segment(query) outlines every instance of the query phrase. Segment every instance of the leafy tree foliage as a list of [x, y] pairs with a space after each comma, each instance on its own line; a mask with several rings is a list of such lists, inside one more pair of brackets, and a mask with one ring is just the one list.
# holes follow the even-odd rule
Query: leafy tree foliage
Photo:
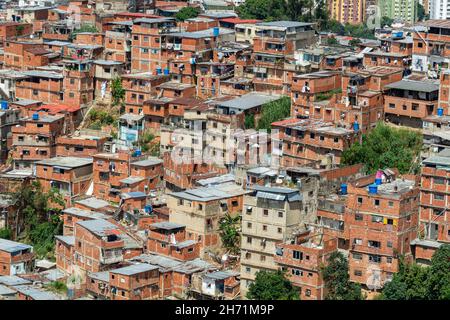
[[231, 253], [235, 254], [239, 253], [240, 249], [240, 225], [241, 217], [238, 215], [234, 217], [227, 213], [224, 218], [221, 219], [219, 223], [219, 232], [222, 242], [224, 248], [228, 249]]
[[240, 18], [246, 19], [273, 20], [280, 20], [288, 18], [285, 13], [286, 11], [286, 4], [284, 0], [246, 0], [245, 3], [236, 8], [236, 10]]
[[392, 281], [385, 285], [381, 295], [381, 299], [392, 300], [450, 300], [450, 245], [445, 244], [438, 249], [433, 256], [429, 267], [423, 267], [414, 263], [405, 264], [401, 259], [398, 273], [394, 275]]
[[291, 102], [290, 97], [285, 96], [280, 99], [263, 105], [262, 108], [261, 117], [258, 122], [257, 127], [258, 130], [265, 129], [269, 132], [271, 128], [271, 124], [276, 121], [278, 121], [287, 117], [290, 115]]
[[391, 18], [385, 16], [381, 18], [381, 27], [388, 26], [389, 28], [392, 24], [394, 20]]
[[344, 25], [344, 33], [345, 35], [357, 38], [375, 39], [375, 37], [373, 31], [369, 29], [368, 28], [366, 24], [350, 24], [348, 23]]
[[328, 264], [322, 268], [322, 275], [327, 291], [326, 300], [361, 300], [362, 298], [361, 290], [360, 286], [354, 283], [350, 282], [349, 273], [348, 262], [345, 256], [340, 252], [333, 252], [328, 259]]
[[73, 31], [70, 35], [70, 40], [72, 40], [76, 38], [76, 34], [81, 33], [87, 32], [96, 33], [98, 32], [98, 30], [94, 25], [88, 24], [84, 24], [80, 26], [80, 28], [73, 30]]
[[111, 89], [112, 101], [113, 107], [122, 103], [125, 97], [125, 90], [122, 85], [122, 81], [120, 77], [115, 77], [111, 82]]
[[245, 117], [244, 125], [246, 129], [254, 129], [255, 127], [255, 120], [254, 115], [251, 114], [247, 114]]
[[425, 9], [423, 5], [419, 3], [417, 3], [417, 12], [418, 20], [420, 21], [429, 19], [429, 14], [427, 14], [425, 13]]
[[284, 273], [280, 270], [276, 271], [260, 271], [256, 273], [255, 281], [250, 284], [249, 289], [247, 296], [248, 299], [259, 300], [299, 300], [299, 290], [292, 286], [291, 282], [286, 278]]
[[337, 45], [339, 44], [338, 40], [334, 37], [328, 37], [326, 40], [326, 44], [329, 46]]
[[0, 238], [3, 239], [11, 239], [12, 237], [12, 231], [10, 229], [4, 228], [2, 229], [0, 229]]
[[18, 212], [24, 213], [25, 228], [24, 237], [24, 241], [33, 245], [35, 253], [40, 257], [45, 257], [52, 258], [54, 247], [55, 235], [62, 233], [62, 222], [58, 215], [64, 206], [63, 198], [57, 189], [52, 189], [47, 192], [43, 192], [39, 182], [33, 182], [30, 186], [26, 186], [12, 195], [15, 202], [18, 207]]
[[355, 38], [351, 40], [350, 39], [349, 44], [350, 46], [354, 47], [358, 46], [361, 42], [362, 41], [358, 38]]
[[185, 21], [185, 20], [197, 17], [199, 13], [199, 9], [198, 8], [190, 7], [185, 7], [181, 9], [176, 13], [175, 18], [179, 21]]
[[429, 274], [428, 291], [428, 298], [436, 300], [450, 300], [450, 244], [445, 244], [440, 247], [435, 253], [432, 258], [431, 262], [431, 266]]
[[407, 173], [411, 168], [413, 172], [418, 172], [419, 168], [416, 159], [422, 148], [422, 139], [420, 133], [411, 130], [400, 128], [402, 129], [393, 128], [380, 122], [376, 127], [367, 134], [363, 135], [362, 139], [362, 143], [356, 142], [349, 148], [343, 152], [342, 163], [346, 165], [361, 163], [365, 164], [365, 168], [368, 173], [374, 173], [377, 169], [392, 168], [398, 168], [401, 173]]
[[140, 146], [141, 151], [145, 153], [149, 151], [150, 151], [151, 147], [150, 143], [154, 140], [155, 136], [149, 131], [145, 131], [144, 133], [139, 136], [139, 139], [137, 143], [135, 143], [136, 146]]

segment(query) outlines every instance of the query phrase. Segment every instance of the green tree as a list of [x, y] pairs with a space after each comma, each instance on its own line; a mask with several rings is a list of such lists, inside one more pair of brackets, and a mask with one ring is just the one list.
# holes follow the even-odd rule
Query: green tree
[[417, 16], [419, 21], [421, 21], [429, 19], [429, 15], [425, 13], [425, 9], [423, 5], [419, 3], [417, 3]]
[[122, 81], [120, 77], [115, 77], [111, 82], [111, 88], [112, 102], [113, 106], [119, 105], [119, 104], [123, 103], [123, 101], [125, 97], [125, 91], [122, 85]]
[[343, 152], [342, 164], [347, 165], [362, 163], [365, 165], [365, 169], [367, 173], [374, 173], [377, 169], [392, 168], [397, 168], [402, 173], [413, 172], [417, 173], [419, 169], [419, 165], [417, 160], [422, 148], [422, 135], [418, 132], [402, 128], [393, 128], [380, 122], [376, 127], [367, 134], [362, 135], [362, 143], [357, 142]]
[[410, 264], [404, 263], [402, 257], [399, 262], [399, 272], [394, 275], [393, 279], [384, 286], [381, 296], [381, 299], [388, 300], [422, 300], [427, 299], [427, 285], [429, 272], [428, 268], [421, 267], [414, 263]]
[[319, 30], [324, 30], [325, 27], [326, 29], [329, 23], [330, 23], [329, 14], [327, 7], [327, 2], [324, 0], [317, 0], [316, 3], [316, 7], [314, 11], [314, 19], [317, 24]]
[[179, 21], [185, 21], [185, 20], [197, 17], [200, 12], [198, 8], [190, 7], [185, 7], [181, 9], [176, 13], [175, 18]]
[[286, 19], [286, 4], [285, 0], [246, 0], [243, 4], [236, 8], [236, 10], [240, 18], [248, 19], [271, 20], [269, 21]]
[[138, 140], [135, 144], [135, 145], [140, 147], [141, 151], [145, 153], [149, 151], [150, 151], [151, 147], [150, 145], [152, 141], [153, 141], [155, 137], [151, 132], [147, 130], [140, 135]]
[[291, 282], [286, 278], [285, 273], [280, 270], [275, 271], [257, 271], [255, 281], [250, 284], [249, 289], [247, 296], [248, 299], [257, 300], [299, 300], [299, 290], [292, 286]]
[[355, 38], [349, 41], [349, 45], [353, 47], [357, 47], [361, 42], [362, 41], [358, 38]]
[[328, 46], [332, 46], [337, 45], [339, 44], [338, 40], [334, 37], [329, 37], [326, 39], [326, 43]]
[[322, 267], [322, 275], [327, 291], [326, 300], [361, 300], [362, 298], [361, 290], [360, 286], [354, 283], [350, 282], [349, 273], [348, 262], [345, 256], [340, 252], [333, 252], [328, 259], [328, 262], [326, 266]]
[[12, 231], [10, 229], [4, 228], [2, 229], [0, 229], [0, 238], [3, 239], [12, 239]]
[[244, 123], [245, 129], [254, 129], [255, 127], [255, 120], [254, 115], [250, 114], [246, 114], [248, 115], [245, 115], [245, 119]]
[[385, 16], [381, 18], [381, 27], [388, 26], [389, 28], [392, 24], [394, 20], [391, 18]]
[[434, 300], [450, 300], [450, 244], [443, 244], [435, 253], [432, 258], [430, 270], [429, 274], [428, 289], [428, 298]]
[[290, 97], [285, 96], [280, 99], [263, 105], [262, 108], [261, 117], [258, 122], [257, 127], [258, 130], [266, 130], [270, 133], [271, 124], [276, 121], [282, 120], [290, 115], [291, 101]]
[[47, 192], [43, 192], [39, 182], [34, 182], [30, 185], [22, 188], [12, 195], [19, 212], [23, 214], [25, 223], [24, 241], [33, 245], [35, 253], [40, 257], [44, 257], [51, 258], [53, 255], [55, 235], [62, 233], [62, 222], [58, 215], [65, 204], [62, 196], [59, 191], [53, 188]]
[[228, 249], [231, 253], [235, 254], [239, 253], [240, 249], [240, 227], [241, 217], [242, 216], [238, 215], [234, 217], [227, 213], [219, 222], [219, 232], [222, 242], [224, 248]]

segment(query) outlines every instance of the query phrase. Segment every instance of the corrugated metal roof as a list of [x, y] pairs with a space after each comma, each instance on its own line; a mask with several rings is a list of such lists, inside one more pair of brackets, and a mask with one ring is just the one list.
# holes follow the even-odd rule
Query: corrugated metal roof
[[110, 234], [109, 230], [110, 231], [118, 230], [118, 227], [111, 223], [105, 220], [101, 219], [98, 219], [94, 220], [90, 220], [77, 222], [77, 224], [83, 227], [93, 233], [99, 236], [106, 236]]
[[48, 291], [44, 291], [43, 289], [35, 287], [28, 285], [22, 285], [20, 286], [16, 286], [15, 289], [19, 292], [25, 295], [30, 297], [34, 300], [62, 300], [61, 297], [52, 292]]
[[138, 264], [132, 265], [117, 269], [110, 270], [111, 273], [115, 273], [123, 275], [132, 275], [157, 269], [159, 267], [151, 264], [144, 263], [140, 263]]
[[11, 253], [18, 251], [30, 249], [32, 249], [32, 246], [17, 242], [4, 239], [0, 239], [0, 251], [3, 251]]
[[145, 167], [148, 166], [152, 166], [154, 165], [163, 163], [163, 160], [160, 159], [155, 157], [149, 157], [149, 158], [131, 163], [132, 166], [141, 166]]
[[0, 295], [14, 295], [17, 291], [7, 287], [3, 285], [0, 285]]
[[438, 81], [434, 82], [428, 81], [416, 81], [404, 79], [403, 80], [386, 85], [385, 88], [392, 89], [408, 90], [413, 91], [425, 92], [429, 92], [438, 91], [439, 89], [439, 83]]
[[14, 275], [10, 276], [0, 276], [0, 284], [3, 284], [8, 286], [12, 286], [28, 284], [32, 283], [30, 280], [24, 279], [18, 276]]
[[105, 282], [109, 282], [109, 272], [107, 271], [102, 271], [104, 272], [89, 273], [89, 277]]
[[75, 168], [87, 165], [94, 163], [93, 162], [92, 158], [87, 158], [73, 157], [67, 156], [69, 157], [56, 157], [48, 159], [41, 160], [36, 162], [36, 164], [44, 165], [61, 167], [70, 168]]
[[263, 93], [251, 92], [242, 96], [223, 102], [221, 102], [217, 105], [220, 107], [226, 107], [241, 110], [246, 110], [257, 107], [270, 102], [280, 99], [283, 96], [277, 95], [271, 95]]
[[93, 197], [89, 198], [77, 201], [75, 202], [94, 209], [104, 208], [103, 207], [109, 206], [109, 204], [107, 201]]
[[150, 226], [157, 229], [171, 230], [176, 229], [183, 228], [186, 226], [181, 224], [165, 221], [161, 222], [159, 222], [151, 224]]

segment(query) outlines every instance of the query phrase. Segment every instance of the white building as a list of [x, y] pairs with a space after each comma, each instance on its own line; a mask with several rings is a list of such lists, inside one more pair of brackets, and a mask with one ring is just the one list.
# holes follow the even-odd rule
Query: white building
[[429, 3], [430, 15], [430, 19], [449, 19], [450, 17], [450, 0], [430, 0]]

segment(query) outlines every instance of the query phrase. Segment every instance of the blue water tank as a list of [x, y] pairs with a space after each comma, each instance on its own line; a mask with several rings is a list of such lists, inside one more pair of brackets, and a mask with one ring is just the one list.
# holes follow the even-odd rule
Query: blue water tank
[[164, 70], [164, 75], [169, 75], [169, 70], [170, 69], [166, 68]]
[[214, 27], [213, 30], [213, 36], [215, 37], [219, 36], [220, 32], [220, 28], [218, 27]]
[[382, 183], [382, 179], [380, 178], [376, 178], [375, 181], [376, 186], [377, 185], [381, 185]]
[[157, 74], [161, 74], [162, 72], [162, 68], [158, 66], [156, 69]]
[[443, 117], [443, 110], [444, 112], [443, 108], [438, 108], [437, 111], [437, 115], [441, 117], [442, 115]]
[[32, 116], [32, 120], [39, 120], [39, 114], [38, 113], [34, 113]]
[[347, 184], [341, 184], [341, 193], [342, 195], [346, 195], [347, 193]]
[[369, 193], [372, 194], [376, 194], [378, 189], [378, 187], [375, 183], [370, 185], [369, 186]]
[[3, 110], [7, 110], [8, 108], [8, 101], [1, 101], [1, 109]]
[[144, 210], [146, 213], [151, 213], [153, 210], [152, 206], [150, 205], [145, 205]]
[[141, 156], [142, 154], [141, 150], [137, 149], [139, 150], [135, 150], [134, 156]]
[[196, 59], [194, 58], [190, 58], [190, 64], [196, 64]]
[[355, 130], [356, 132], [359, 131], [359, 123], [355, 121], [353, 125], [354, 132]]

